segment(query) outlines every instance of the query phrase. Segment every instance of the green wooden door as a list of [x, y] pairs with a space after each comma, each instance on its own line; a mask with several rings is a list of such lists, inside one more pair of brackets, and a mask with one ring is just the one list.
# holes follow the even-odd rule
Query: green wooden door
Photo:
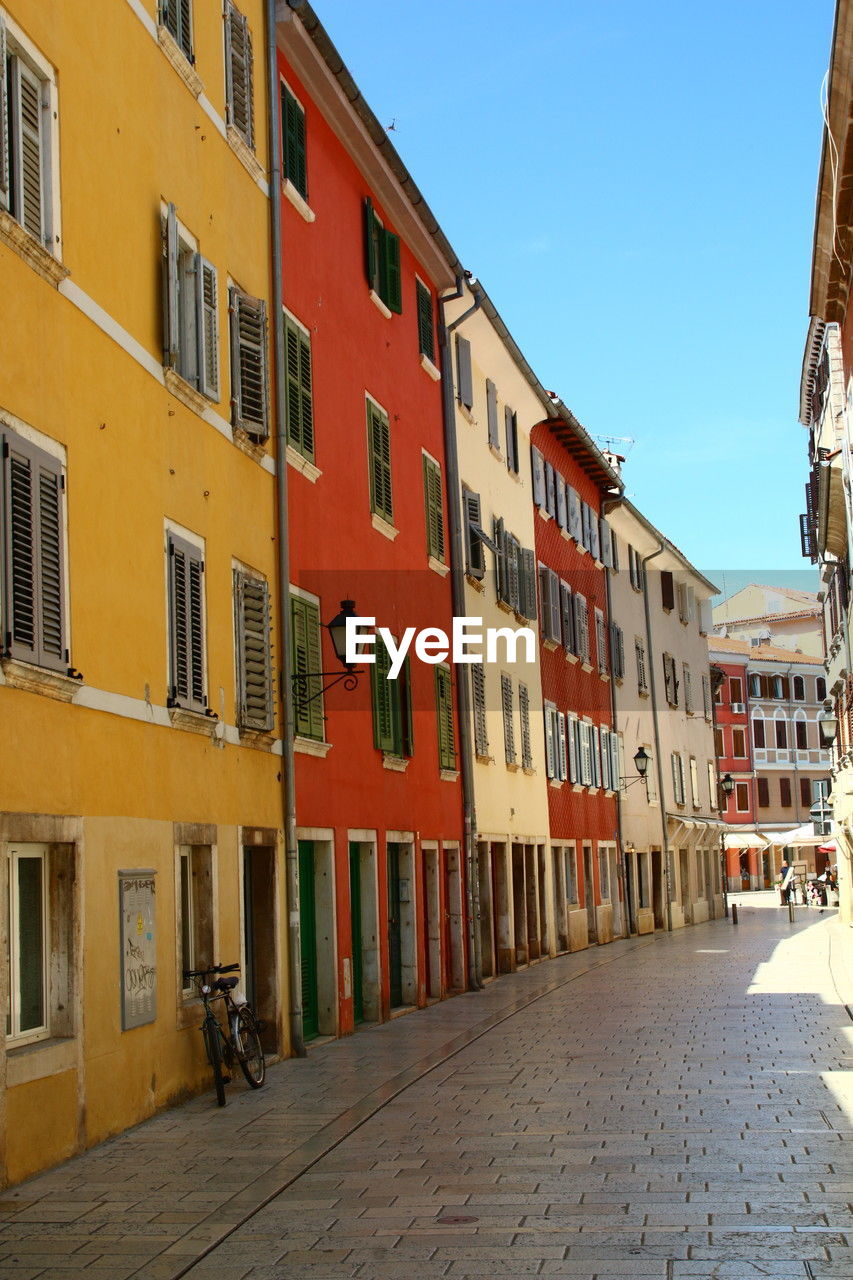
[[400, 905], [400, 846], [389, 842], [388, 849], [388, 921], [389, 955], [390, 999], [391, 1008], [403, 1005], [402, 980], [401, 916]]
[[354, 1019], [356, 1025], [364, 1021], [363, 980], [362, 923], [360, 845], [352, 842], [349, 846], [352, 955], [352, 976]]
[[316, 912], [314, 878], [314, 847], [312, 841], [299, 841], [299, 881], [301, 968], [303, 1026], [303, 1036], [306, 1040], [319, 1035], [318, 984], [316, 934]]

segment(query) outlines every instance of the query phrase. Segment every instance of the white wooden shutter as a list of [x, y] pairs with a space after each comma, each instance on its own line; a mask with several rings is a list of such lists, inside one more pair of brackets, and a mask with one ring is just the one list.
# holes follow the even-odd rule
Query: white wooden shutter
[[175, 204], [168, 204], [164, 227], [163, 244], [164, 366], [177, 369], [179, 364], [180, 354], [179, 282], [178, 273], [179, 244], [177, 224], [176, 208]]
[[456, 338], [457, 362], [457, 395], [460, 402], [470, 411], [473, 405], [473, 386], [471, 349], [469, 341], [457, 333]]
[[623, 748], [621, 735], [613, 731], [610, 736], [610, 758], [611, 785], [613, 790], [618, 790], [621, 785], [621, 755]]
[[531, 445], [531, 463], [533, 490], [533, 501], [540, 508], [544, 506], [546, 501], [545, 466], [543, 456], [540, 450]]
[[600, 741], [599, 730], [597, 726], [592, 726], [590, 730], [591, 742], [592, 770], [593, 786], [600, 787], [601, 783], [601, 770]]
[[581, 781], [583, 785], [590, 786], [592, 782], [592, 771], [590, 734], [591, 726], [579, 720], [580, 755], [581, 767]]
[[582, 523], [580, 498], [576, 490], [572, 487], [567, 485], [568, 523], [568, 530], [570, 534], [578, 543], [582, 543]]
[[253, 62], [252, 41], [247, 19], [229, 0], [225, 23], [226, 63], [226, 90], [228, 122], [238, 131], [250, 149], [254, 149], [253, 96]]
[[560, 780], [565, 780], [568, 774], [567, 761], [566, 722], [565, 713], [557, 712], [557, 767]]
[[258, 439], [264, 439], [268, 436], [267, 341], [266, 302], [253, 298], [232, 286], [230, 293], [232, 377], [232, 423]]
[[3, 16], [0, 13], [0, 207], [8, 209], [9, 199], [9, 151], [8, 118], [9, 86], [7, 80], [6, 36]]
[[219, 401], [218, 285], [216, 268], [199, 254], [195, 255], [195, 278], [197, 317], [197, 330], [199, 337], [199, 390], [213, 401]]
[[556, 475], [556, 518], [557, 524], [561, 531], [566, 531], [568, 526], [566, 481], [559, 471]]
[[550, 610], [549, 637], [558, 643], [561, 639], [561, 605], [560, 582], [555, 571], [548, 569], [549, 583], [549, 604]]
[[547, 705], [544, 709], [545, 742], [546, 750], [546, 773], [548, 778], [552, 779], [556, 777], [555, 732], [555, 709]]
[[573, 785], [578, 782], [578, 724], [577, 717], [568, 712], [567, 721], [568, 755], [568, 776], [570, 781]]
[[268, 731], [273, 727], [273, 692], [270, 647], [270, 621], [269, 592], [267, 582], [235, 570], [235, 615], [237, 646], [238, 721], [240, 727]]
[[497, 392], [495, 384], [488, 378], [486, 384], [488, 440], [490, 446], [499, 452], [500, 446], [500, 438], [497, 405]]
[[609, 790], [612, 788], [611, 777], [611, 764], [610, 731], [606, 728], [602, 727], [600, 731], [600, 741], [601, 783], [603, 790]]

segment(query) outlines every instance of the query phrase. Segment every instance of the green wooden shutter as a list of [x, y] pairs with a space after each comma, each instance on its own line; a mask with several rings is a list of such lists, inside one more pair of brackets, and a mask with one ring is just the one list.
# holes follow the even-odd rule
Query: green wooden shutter
[[253, 61], [252, 40], [247, 19], [229, 0], [225, 22], [226, 66], [226, 103], [228, 122], [233, 125], [250, 149], [254, 149], [253, 98]]
[[291, 595], [292, 669], [295, 680], [294, 710], [297, 734], [322, 741], [324, 737], [324, 724], [323, 700], [319, 673], [322, 669], [322, 660], [319, 609], [316, 603]]
[[219, 400], [218, 304], [217, 269], [199, 254], [195, 254], [195, 276], [197, 323], [197, 330], [199, 337], [199, 390], [206, 396], [215, 401]]
[[398, 698], [397, 705], [399, 730], [398, 735], [398, 750], [403, 756], [411, 757], [414, 753], [414, 725], [410, 662], [408, 656], [404, 661], [403, 668], [397, 682]]
[[367, 407], [368, 443], [370, 466], [370, 479], [371, 509], [390, 523], [393, 523], [393, 509], [390, 448], [390, 433], [387, 415], [368, 399]]
[[369, 285], [376, 293], [381, 293], [380, 277], [381, 239], [381, 233], [382, 229], [376, 217], [371, 198], [366, 196], [364, 203], [365, 221], [365, 237], [366, 271]]
[[454, 738], [453, 704], [452, 699], [452, 681], [449, 667], [440, 665], [435, 668], [436, 715], [437, 719], [439, 762], [441, 769], [454, 770], [456, 762]]
[[440, 466], [431, 458], [424, 455], [423, 460], [425, 506], [428, 555], [444, 563], [445, 555], [444, 522], [442, 499], [442, 483]]
[[295, 323], [290, 316], [285, 316], [286, 399], [288, 443], [309, 461], [314, 462], [314, 426], [310, 335]]
[[4, 19], [0, 13], [0, 208], [8, 208], [10, 195], [8, 113], [9, 91], [6, 46], [6, 36]]
[[267, 318], [265, 301], [251, 297], [233, 285], [230, 291], [232, 396], [232, 423], [260, 441], [268, 437], [267, 351]]
[[399, 236], [383, 228], [382, 235], [383, 256], [382, 261], [384, 268], [381, 272], [381, 284], [380, 295], [390, 310], [398, 314], [402, 313], [402, 287]]
[[270, 731], [273, 723], [273, 695], [270, 644], [270, 623], [269, 590], [266, 582], [239, 571], [234, 571], [235, 615], [237, 643], [238, 722], [241, 727]]
[[285, 84], [281, 85], [281, 103], [284, 169], [285, 178], [290, 181], [304, 199], [307, 199], [307, 157], [305, 111]]
[[416, 296], [419, 345], [420, 352], [433, 363], [435, 359], [435, 343], [432, 296], [430, 291], [420, 280], [416, 280]]
[[371, 669], [374, 745], [383, 752], [394, 753], [395, 746], [393, 704], [391, 682], [388, 678], [391, 663], [389, 654], [383, 642], [377, 637], [375, 649], [375, 662]]

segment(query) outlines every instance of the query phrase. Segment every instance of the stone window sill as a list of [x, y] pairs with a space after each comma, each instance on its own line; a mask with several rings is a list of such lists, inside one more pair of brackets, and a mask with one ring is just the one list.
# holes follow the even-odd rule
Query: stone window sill
[[432, 556], [428, 556], [428, 568], [443, 578], [447, 576], [450, 571], [450, 566]]
[[502, 463], [504, 462], [504, 457], [500, 449], [490, 443], [488, 446], [490, 452], [496, 460]]
[[0, 210], [0, 241], [10, 248], [42, 278], [55, 287], [70, 274], [69, 270], [29, 232], [5, 210]]
[[422, 368], [433, 381], [437, 382], [441, 380], [441, 372], [429, 357], [425, 354], [421, 352], [420, 359], [420, 364]]
[[293, 748], [296, 753], [303, 754], [314, 757], [325, 759], [329, 752], [332, 748], [333, 744], [329, 742], [309, 738], [299, 735], [295, 735], [293, 743]]
[[537, 509], [539, 517], [546, 522], [550, 521], [552, 518], [551, 514], [547, 512], [544, 508], [538, 507]]
[[480, 593], [485, 593], [485, 584], [483, 580], [474, 577], [470, 574], [466, 574], [467, 584]]
[[374, 512], [371, 517], [372, 527], [391, 541], [395, 540], [399, 533], [398, 529], [378, 514]]
[[281, 192], [305, 221], [312, 224], [315, 220], [316, 215], [307, 202], [290, 179], [286, 178], [281, 183]]
[[472, 410], [467, 406], [461, 403], [461, 401], [457, 401], [458, 410], [461, 415], [470, 425], [475, 426], [479, 425], [478, 421]]
[[248, 728], [238, 728], [240, 745], [260, 750], [271, 751], [275, 744], [276, 738], [270, 731]]
[[391, 319], [392, 313], [376, 291], [372, 289], [368, 292], [371, 300], [383, 316], [387, 319]]
[[407, 770], [409, 761], [408, 758], [399, 757], [387, 752], [383, 752], [383, 768], [388, 770], [402, 773]]
[[574, 664], [578, 662], [578, 656], [568, 651], [565, 651], [565, 656], [567, 663]]
[[611, 679], [611, 677], [609, 673], [605, 671], [599, 671], [599, 675], [602, 681], [609, 683]]
[[161, 24], [157, 30], [158, 41], [168, 60], [184, 82], [196, 98], [200, 97], [204, 89], [202, 80], [169, 30]]
[[519, 772], [519, 765], [514, 761], [506, 761], [506, 767], [507, 771], [514, 773]]
[[497, 599], [495, 603], [497, 608], [503, 612], [514, 616], [514, 611], [512, 606], [501, 600]]
[[287, 463], [304, 476], [310, 482], [315, 484], [323, 472], [313, 463], [302, 455], [291, 445], [286, 445], [286, 457]]
[[522, 766], [522, 771], [525, 776], [535, 776], [536, 772], [535, 768], [532, 765], [526, 764]]
[[267, 173], [250, 147], [234, 125], [229, 123], [226, 127], [226, 137], [228, 144], [246, 170], [256, 183], [266, 183]]
[[579, 554], [584, 556], [588, 554], [587, 548], [586, 548], [578, 541], [576, 544], [576, 548]]
[[479, 764], [489, 765], [494, 763], [494, 756], [483, 754], [476, 754], [475, 759]]
[[3, 659], [0, 663], [5, 684], [11, 687], [45, 696], [66, 703], [72, 702], [76, 693], [82, 686], [82, 679], [77, 679], [60, 672], [40, 667], [12, 657]]
[[458, 770], [442, 768], [439, 775], [441, 781], [454, 783], [458, 781], [460, 775]]
[[592, 665], [588, 661], [583, 661], [581, 665], [584, 672], [588, 673], [592, 673], [593, 669]]
[[564, 784], [564, 780], [560, 780], [553, 778], [549, 780], [549, 787], [558, 790], [562, 789]]
[[7, 1043], [6, 1062], [6, 1087], [10, 1088], [71, 1070], [78, 1065], [78, 1047], [75, 1037], [47, 1037], [40, 1040], [22, 1044]]
[[547, 638], [543, 640], [543, 647], [551, 651], [556, 651], [560, 646], [558, 642], [553, 639]]
[[216, 715], [177, 706], [168, 707], [169, 718], [173, 726], [179, 728], [206, 736], [213, 737], [219, 722]]
[[267, 455], [265, 447], [265, 441], [260, 441], [249, 435], [242, 427], [232, 427], [232, 440], [235, 446], [260, 465]]
[[572, 540], [571, 534], [567, 530], [563, 529], [561, 531], [561, 535], [567, 542]]
[[202, 417], [211, 403], [211, 402], [175, 370], [169, 367], [164, 367], [164, 380], [166, 389], [186, 406]]

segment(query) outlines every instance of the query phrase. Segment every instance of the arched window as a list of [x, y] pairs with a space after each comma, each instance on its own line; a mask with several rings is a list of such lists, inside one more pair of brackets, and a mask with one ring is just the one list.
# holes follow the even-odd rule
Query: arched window
[[786, 750], [788, 745], [787, 721], [782, 710], [777, 710], [774, 716], [775, 744], [777, 749]]
[[793, 676], [793, 698], [797, 701], [805, 701], [805, 684], [803, 676]]
[[800, 708], [795, 712], [794, 721], [795, 744], [798, 751], [807, 751], [809, 747], [807, 718], [804, 710]]
[[780, 700], [784, 697], [783, 686], [783, 681], [781, 675], [774, 674], [772, 677], [772, 696], [776, 699]]
[[818, 676], [816, 679], [816, 695], [817, 701], [821, 702], [826, 699], [826, 681], [824, 677]]
[[761, 676], [757, 673], [751, 673], [749, 676], [749, 688], [750, 696], [755, 697], [761, 697], [762, 693], [761, 686]]

